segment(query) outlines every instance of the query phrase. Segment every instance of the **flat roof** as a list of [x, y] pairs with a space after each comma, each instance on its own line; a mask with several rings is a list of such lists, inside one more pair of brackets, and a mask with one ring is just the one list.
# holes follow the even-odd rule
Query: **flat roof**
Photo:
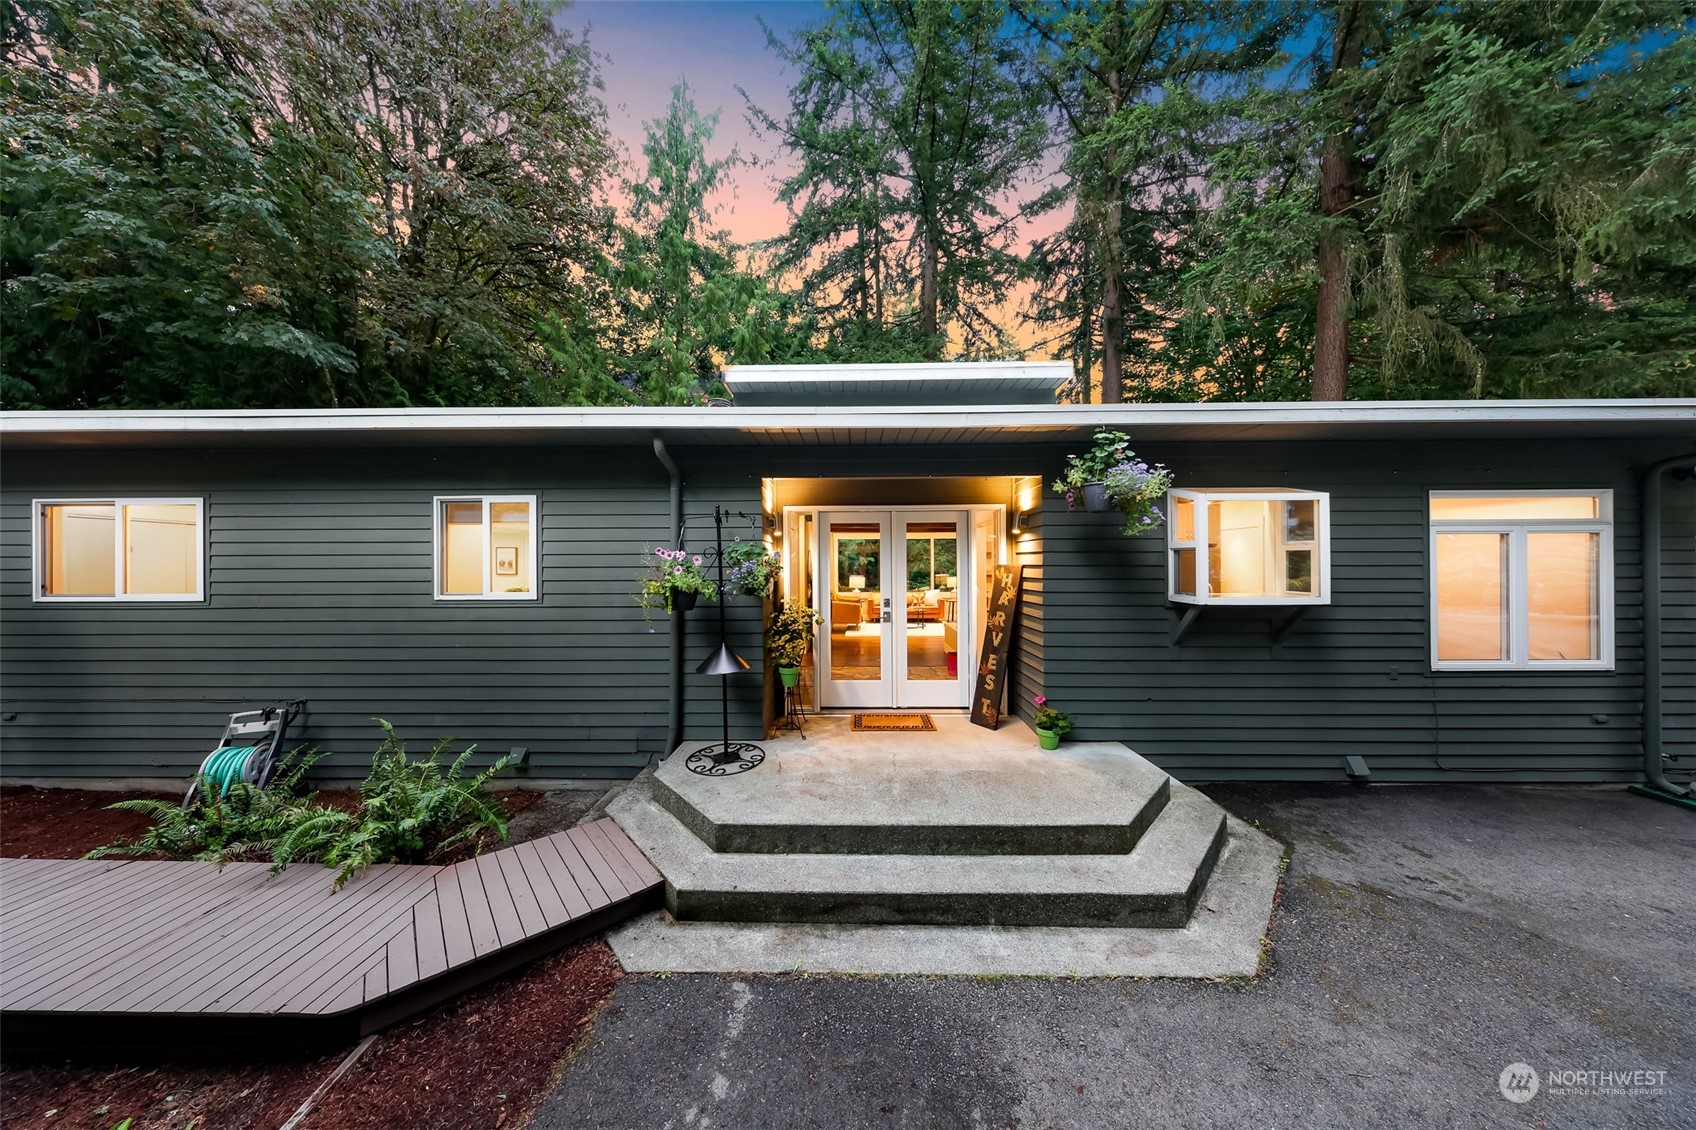
[[430, 408], [404, 409], [0, 412], [0, 445], [7, 449], [111, 447], [183, 448], [235, 446], [626, 445], [657, 438], [678, 446], [966, 445], [1068, 442], [1106, 426], [1129, 432], [1134, 442], [1196, 440], [1213, 441], [1546, 438], [1652, 438], [1696, 441], [1696, 398], [1683, 399], [1060, 405], [708, 408]]
[[915, 364], [796, 365], [729, 366], [722, 376], [738, 407], [887, 407], [947, 404], [961, 406], [1001, 406], [1019, 404], [1054, 404], [1057, 390], [1074, 375], [1068, 362], [946, 362]]

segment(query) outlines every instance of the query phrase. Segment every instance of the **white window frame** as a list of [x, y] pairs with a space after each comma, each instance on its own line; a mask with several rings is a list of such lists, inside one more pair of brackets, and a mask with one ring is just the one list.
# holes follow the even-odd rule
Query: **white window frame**
[[[125, 497], [111, 496], [77, 497], [56, 496], [32, 500], [32, 599], [39, 603], [200, 602], [205, 600], [207, 563], [205, 501], [204, 497]], [[48, 549], [44, 526], [45, 508], [63, 505], [110, 505], [114, 507], [113, 557], [115, 590], [124, 587], [126, 573], [123, 544], [125, 525], [121, 512], [130, 505], [191, 505], [195, 507], [195, 540], [197, 559], [194, 572], [195, 592], [187, 594], [130, 594], [119, 592], [109, 595], [47, 594], [49, 572], [46, 555]]]
[[[1577, 671], [1614, 670], [1615, 660], [1614, 570], [1613, 542], [1614, 522], [1614, 491], [1610, 489], [1565, 489], [1430, 490], [1427, 510], [1428, 544], [1429, 655], [1433, 671]], [[1500, 660], [1440, 660], [1438, 652], [1437, 536], [1456, 533], [1494, 533], [1507, 535], [1509, 544], [1507, 585], [1508, 657]], [[1529, 658], [1529, 584], [1527, 534], [1550, 532], [1599, 533], [1598, 566], [1598, 658], [1593, 660], [1533, 660]], [[1448, 498], [1569, 498], [1595, 498], [1597, 518], [1591, 519], [1514, 519], [1508, 518], [1436, 519], [1429, 501]]]
[[[1174, 603], [1227, 606], [1265, 606], [1328, 605], [1331, 601], [1330, 513], [1328, 492], [1289, 488], [1230, 488], [1176, 489], [1169, 490], [1166, 507], [1168, 600]], [[1313, 500], [1316, 504], [1313, 574], [1314, 592], [1310, 594], [1273, 594], [1249, 596], [1218, 595], [1208, 592], [1208, 503], [1215, 501], [1277, 502]], [[1196, 594], [1177, 592], [1178, 574], [1175, 563], [1178, 548], [1196, 551]], [[1179, 498], [1190, 502], [1195, 516], [1193, 539], [1177, 538], [1176, 505]]]
[[[432, 566], [434, 600], [443, 601], [536, 600], [540, 597], [541, 578], [538, 566], [540, 534], [539, 495], [501, 494], [449, 494], [435, 497], [432, 504], [433, 558]], [[491, 591], [490, 505], [501, 503], [526, 503], [529, 507], [531, 533], [527, 554], [532, 584], [528, 592], [516, 593]], [[443, 548], [444, 544], [445, 507], [446, 503], [480, 503], [482, 507], [482, 594], [449, 594], [444, 592]]]

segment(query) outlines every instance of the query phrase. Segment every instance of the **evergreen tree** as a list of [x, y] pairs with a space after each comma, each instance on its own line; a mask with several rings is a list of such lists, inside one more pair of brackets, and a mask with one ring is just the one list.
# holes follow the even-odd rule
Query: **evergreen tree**
[[1045, 135], [1041, 116], [1014, 73], [1017, 54], [1006, 32], [1008, 10], [987, 0], [854, 0], [827, 5], [828, 20], [785, 44], [770, 40], [781, 57], [800, 72], [789, 111], [782, 119], [752, 107], [754, 123], [775, 134], [802, 165], [780, 188], [794, 215], [780, 261], [801, 271], [804, 296], [821, 312], [824, 331], [838, 346], [855, 339], [884, 347], [910, 340], [923, 358], [940, 358], [953, 337], [969, 355], [1003, 353], [1009, 348], [998, 315], [1019, 268], [1014, 246], [1021, 209], [1014, 193], [1041, 155]]
[[1166, 384], [1160, 355], [1177, 319], [1178, 274], [1199, 201], [1196, 189], [1206, 172], [1205, 147], [1238, 89], [1267, 64], [1286, 30], [1276, 8], [1260, 5], [1094, 0], [1014, 0], [1013, 11], [1030, 37], [1030, 60], [1066, 149], [1064, 180], [1044, 203], [1072, 209], [1065, 228], [1034, 245], [1029, 265], [1036, 285], [1025, 315], [1074, 361], [1080, 391], [1086, 393], [1099, 363], [1101, 401], [1123, 400], [1127, 363], [1150, 389]]
[[[1687, 394], [1696, 388], [1696, 160], [1687, 78], [1696, 71], [1689, 5], [1561, 3], [1538, 5], [1369, 5], [1339, 0], [1309, 6], [1291, 46], [1307, 49], [1279, 85], [1265, 84], [1212, 160], [1207, 257], [1192, 257], [1186, 269], [1187, 326], [1177, 336], [1196, 346], [1206, 326], [1260, 337], [1261, 347], [1246, 351], [1272, 359], [1257, 395], [1292, 396], [1289, 342], [1312, 340], [1307, 391], [1316, 398]], [[1211, 344], [1222, 354], [1244, 350], [1215, 333]]]

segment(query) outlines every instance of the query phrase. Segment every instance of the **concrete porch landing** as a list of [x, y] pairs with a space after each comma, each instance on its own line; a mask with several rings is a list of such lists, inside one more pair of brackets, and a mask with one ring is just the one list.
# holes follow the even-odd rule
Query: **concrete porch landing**
[[1253, 975], [1276, 884], [1280, 852], [1277, 845], [1118, 743], [1071, 743], [1045, 753], [1029, 729], [1014, 721], [991, 733], [961, 718], [937, 717], [938, 732], [853, 733], [846, 718], [810, 719], [809, 737], [769, 741], [764, 766], [723, 779], [690, 774], [678, 755], [636, 782], [607, 809], [666, 878], [666, 912], [622, 927], [610, 940], [625, 967], [631, 970], [1049, 974], [1215, 977]]
[[[971, 724], [967, 718], [933, 715], [936, 732], [853, 732], [847, 715], [820, 715], [809, 719], [806, 740], [790, 734], [764, 743], [767, 760], [753, 771], [717, 779], [687, 771], [684, 755], [668, 758], [653, 775], [655, 800], [715, 852], [973, 855], [1117, 854], [1128, 853], [1169, 800], [1168, 775], [1116, 743], [1063, 743], [1058, 751], [1041, 751], [1031, 729], [1014, 719], [993, 731]], [[706, 743], [680, 746], [681, 754]]]

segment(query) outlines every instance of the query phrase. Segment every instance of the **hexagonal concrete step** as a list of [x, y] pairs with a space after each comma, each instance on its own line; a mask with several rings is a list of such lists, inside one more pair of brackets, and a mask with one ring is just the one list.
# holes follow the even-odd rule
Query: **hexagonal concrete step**
[[1186, 924], [1225, 839], [1225, 812], [1203, 795], [1171, 781], [1168, 801], [1128, 853], [1037, 855], [962, 855], [715, 852], [640, 790], [628, 791], [607, 810], [666, 878], [667, 907], [678, 920], [941, 925], [1029, 925], [1099, 927], [1181, 927]]
[[1168, 802], [1168, 775], [1119, 743], [1068, 743], [1058, 751], [1045, 751], [952, 732], [948, 743], [915, 741], [911, 735], [797, 749], [795, 742], [754, 772], [720, 778], [689, 773], [685, 756], [671, 756], [653, 776], [653, 798], [710, 848], [722, 853], [796, 853], [846, 855], [1119, 855], [1131, 851]]

